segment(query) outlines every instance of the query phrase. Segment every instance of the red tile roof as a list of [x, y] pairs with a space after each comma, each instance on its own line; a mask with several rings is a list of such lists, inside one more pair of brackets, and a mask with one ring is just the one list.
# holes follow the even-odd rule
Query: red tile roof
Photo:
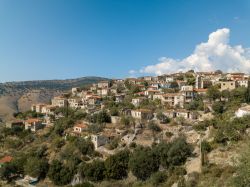
[[24, 122], [30, 123], [41, 122], [41, 120], [37, 118], [31, 118], [27, 120]]
[[87, 128], [88, 127], [87, 124], [81, 123], [76, 124], [74, 127], [83, 128]]
[[10, 162], [13, 158], [10, 156], [7, 156], [3, 157], [1, 160], [0, 158], [0, 163], [3, 163], [1, 164], [5, 163]]

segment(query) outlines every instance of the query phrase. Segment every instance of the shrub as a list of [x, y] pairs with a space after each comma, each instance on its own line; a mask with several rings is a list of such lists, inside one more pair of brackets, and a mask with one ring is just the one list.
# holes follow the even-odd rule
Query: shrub
[[106, 159], [105, 163], [106, 173], [106, 177], [109, 179], [114, 179], [119, 180], [124, 178], [127, 177], [128, 173], [128, 169], [129, 155], [129, 151], [125, 150], [126, 151], [122, 151], [114, 155], [112, 155]]
[[160, 172], [157, 172], [153, 174], [152, 173], [151, 180], [152, 184], [155, 186], [159, 186], [159, 184], [164, 183], [167, 179], [167, 174], [164, 172], [158, 171]]
[[159, 160], [157, 156], [152, 150], [152, 149], [145, 147], [139, 147], [135, 149], [131, 156], [129, 160], [129, 167], [132, 172], [137, 178], [141, 180], [145, 180], [151, 176], [151, 174], [159, 170]]

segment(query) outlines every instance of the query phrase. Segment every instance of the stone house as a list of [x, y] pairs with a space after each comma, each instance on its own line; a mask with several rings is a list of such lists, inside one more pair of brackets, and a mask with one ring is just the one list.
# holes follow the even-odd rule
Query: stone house
[[101, 134], [96, 134], [98, 135], [91, 135], [91, 140], [94, 145], [95, 149], [97, 149], [97, 148], [106, 144], [110, 142], [111, 138], [110, 140], [110, 137], [105, 136]]
[[29, 129], [33, 132], [35, 132], [43, 127], [42, 122], [42, 120], [35, 118], [31, 118], [27, 120], [25, 120], [25, 129], [27, 130]]
[[111, 86], [111, 82], [109, 81], [102, 81], [97, 83], [97, 87], [102, 89], [103, 88], [109, 88]]
[[149, 120], [153, 118], [153, 112], [151, 110], [145, 109], [139, 109], [137, 110], [131, 110], [131, 116], [135, 118], [135, 119], [144, 120]]
[[20, 127], [24, 127], [24, 121], [20, 120], [15, 120], [7, 122], [6, 123], [6, 127], [9, 128]]
[[232, 90], [236, 88], [237, 86], [237, 82], [235, 81], [221, 81], [219, 82], [220, 86], [220, 91], [227, 90], [231, 91]]
[[62, 107], [66, 107], [68, 103], [68, 100], [65, 98], [61, 96], [57, 97], [54, 97], [52, 100], [52, 105], [55, 106]]
[[135, 107], [138, 107], [142, 101], [146, 99], [145, 97], [136, 97], [138, 98], [133, 98], [131, 102]]
[[185, 101], [185, 97], [180, 93], [166, 93], [168, 94], [164, 94], [163, 93], [162, 98], [161, 100], [162, 104], [167, 105], [171, 107], [175, 107], [177, 106], [183, 108]]
[[31, 111], [37, 112], [38, 113], [42, 113], [42, 108], [46, 105], [44, 104], [33, 104], [31, 107]]
[[186, 104], [187, 103], [191, 102], [194, 98], [194, 90], [193, 86], [183, 86], [182, 85], [181, 90], [180, 92], [184, 95], [185, 99]]

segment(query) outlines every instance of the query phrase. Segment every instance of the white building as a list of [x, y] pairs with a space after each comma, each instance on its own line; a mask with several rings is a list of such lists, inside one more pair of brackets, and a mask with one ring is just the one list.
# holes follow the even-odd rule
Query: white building
[[250, 105], [249, 105], [242, 107], [238, 109], [235, 113], [236, 116], [238, 117], [242, 117], [246, 115], [250, 115]]

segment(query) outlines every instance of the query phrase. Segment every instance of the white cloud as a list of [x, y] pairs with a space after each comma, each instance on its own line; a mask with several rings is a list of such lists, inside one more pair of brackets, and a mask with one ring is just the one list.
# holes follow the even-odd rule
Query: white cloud
[[230, 34], [230, 30], [227, 28], [223, 28], [211, 33], [209, 37], [207, 42], [198, 44], [195, 49], [193, 53], [189, 56], [181, 60], [164, 57], [159, 58], [158, 63], [153, 65], [146, 66], [139, 70], [140, 73], [147, 73], [159, 75], [166, 73], [169, 73], [181, 71], [186, 71], [192, 69], [196, 71], [211, 71], [219, 69], [228, 72], [235, 72], [239, 71], [247, 73], [250, 73], [250, 48], [244, 48], [240, 45], [234, 46], [229, 45]]
[[137, 72], [135, 70], [131, 70], [130, 69], [129, 74], [135, 74]]

